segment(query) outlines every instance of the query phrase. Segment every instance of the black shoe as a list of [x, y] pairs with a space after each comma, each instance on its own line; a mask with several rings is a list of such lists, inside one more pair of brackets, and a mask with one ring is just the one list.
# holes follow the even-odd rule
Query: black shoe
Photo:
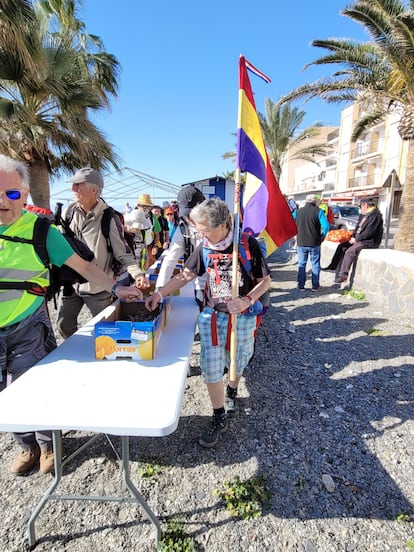
[[227, 430], [227, 418], [226, 414], [222, 414], [218, 416], [213, 415], [210, 426], [201, 436], [199, 440], [199, 444], [205, 447], [209, 448], [213, 447], [217, 444], [219, 437], [223, 432]]
[[232, 397], [226, 396], [225, 399], [225, 408], [227, 415], [233, 415], [237, 413], [239, 409], [237, 402], [237, 398], [236, 396]]

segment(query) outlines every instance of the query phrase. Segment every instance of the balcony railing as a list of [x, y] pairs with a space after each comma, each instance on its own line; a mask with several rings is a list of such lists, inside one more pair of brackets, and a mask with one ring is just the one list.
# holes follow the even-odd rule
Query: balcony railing
[[374, 184], [372, 181], [372, 177], [368, 177], [368, 175], [361, 175], [361, 176], [350, 178], [348, 182], [348, 187], [351, 188], [357, 188], [364, 187], [368, 185], [372, 185]]
[[369, 142], [358, 143], [355, 148], [352, 149], [351, 155], [351, 159], [357, 159], [355, 158], [365, 157], [374, 154], [381, 154], [383, 149], [383, 139], [379, 139], [377, 140], [373, 140]]

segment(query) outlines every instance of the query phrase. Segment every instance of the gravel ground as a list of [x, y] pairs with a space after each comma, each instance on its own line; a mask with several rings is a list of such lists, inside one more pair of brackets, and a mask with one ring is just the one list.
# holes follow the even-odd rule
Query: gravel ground
[[[398, 317], [391, 318], [364, 301], [350, 298], [331, 285], [333, 274], [322, 273], [322, 288], [317, 294], [295, 290], [296, 266], [293, 261], [281, 265], [275, 255], [269, 259], [273, 270], [272, 307], [265, 319], [265, 330], [259, 329], [256, 354], [240, 385], [240, 413], [230, 421], [229, 428], [215, 449], [205, 450], [196, 443], [210, 415], [208, 395], [199, 377], [197, 340], [192, 351], [192, 376], [188, 378], [178, 430], [166, 438], [131, 438], [131, 475], [137, 482], [142, 461], [161, 467], [153, 479], [141, 479], [137, 485], [163, 523], [172, 515], [185, 516], [185, 530], [195, 539], [201, 552], [241, 551], [359, 552], [408, 551], [414, 538], [414, 508], [413, 467], [414, 415], [413, 330]], [[88, 550], [142, 552], [155, 550], [153, 530], [140, 508], [130, 504], [86, 502], [49, 502], [36, 522], [37, 552], [84, 552]], [[2, 522], [0, 532], [0, 552], [20, 552], [26, 549], [25, 523], [32, 509], [52, 479], [35, 471], [26, 477], [14, 478], [7, 469], [17, 451], [11, 435], [0, 434], [3, 469], [0, 473]], [[68, 466], [59, 493], [116, 494], [120, 483], [117, 470], [118, 438], [112, 438], [112, 446], [104, 435]], [[247, 521], [232, 518], [212, 492], [236, 476], [244, 480], [257, 475], [266, 476], [271, 495], [271, 505], [262, 517]], [[86, 440], [87, 434], [72, 431], [64, 437], [65, 452], [71, 452]], [[321, 479], [325, 473], [331, 476], [335, 487], [329, 492]]]

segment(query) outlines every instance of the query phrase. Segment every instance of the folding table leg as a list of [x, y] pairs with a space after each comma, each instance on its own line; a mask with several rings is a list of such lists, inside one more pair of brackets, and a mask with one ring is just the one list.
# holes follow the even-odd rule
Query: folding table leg
[[152, 522], [156, 529], [156, 543], [161, 539], [161, 526], [157, 517], [141, 494], [136, 488], [130, 479], [129, 458], [129, 436], [121, 436], [121, 443], [122, 467], [123, 477], [125, 485], [131, 494], [142, 507], [150, 521]]
[[28, 522], [27, 531], [29, 547], [33, 547], [36, 541], [35, 534], [35, 521], [41, 511], [59, 483], [62, 475], [62, 435], [60, 430], [55, 430], [52, 432], [54, 456], [54, 473], [55, 471], [54, 479], [33, 511]]

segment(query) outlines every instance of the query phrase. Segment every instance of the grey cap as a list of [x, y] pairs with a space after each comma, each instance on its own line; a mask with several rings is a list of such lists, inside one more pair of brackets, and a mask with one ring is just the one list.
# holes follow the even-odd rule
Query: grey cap
[[104, 187], [103, 179], [99, 172], [94, 169], [90, 167], [85, 167], [80, 169], [79, 169], [73, 177], [67, 180], [67, 182], [75, 183], [79, 183], [86, 182], [96, 185], [101, 189]]

